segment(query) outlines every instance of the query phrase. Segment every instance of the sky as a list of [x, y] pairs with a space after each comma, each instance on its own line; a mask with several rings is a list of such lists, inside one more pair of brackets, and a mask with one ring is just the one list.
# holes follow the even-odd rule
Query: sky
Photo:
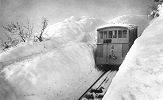
[[[135, 14], [137, 15], [141, 14], [142, 15], [146, 14], [153, 0], [0, 0], [0, 26], [5, 25], [12, 22], [19, 21], [24, 21], [28, 19], [37, 27], [40, 25], [42, 17], [46, 17], [48, 19], [49, 23], [49, 24], [53, 24], [57, 22], [61, 21], [72, 16], [80, 17], [81, 16], [88, 16], [108, 21], [109, 20], [114, 18], [115, 17], [123, 15], [131, 15]], [[2, 30], [0, 27], [0, 32], [2, 32]]]

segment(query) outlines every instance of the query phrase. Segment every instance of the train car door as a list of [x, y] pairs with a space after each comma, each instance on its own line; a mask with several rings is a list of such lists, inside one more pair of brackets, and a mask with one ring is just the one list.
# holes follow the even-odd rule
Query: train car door
[[104, 54], [105, 58], [104, 60], [106, 61], [103, 63], [107, 64], [110, 64], [110, 59], [111, 55], [110, 57], [111, 53], [110, 50], [111, 52], [111, 45], [113, 44], [110, 43], [108, 43], [104, 45], [104, 49], [105, 51], [104, 50], [105, 54], [104, 52], [105, 56]]
[[108, 45], [109, 44], [105, 43], [103, 45], [103, 58], [104, 64], [108, 64], [109, 63], [108, 54]]
[[111, 49], [111, 44], [109, 42], [107, 45], [107, 55], [106, 64], [110, 64], [110, 59], [111, 51], [110, 53]]
[[122, 44], [109, 44], [108, 49], [109, 53], [108, 58], [109, 56], [109, 64], [112, 65], [116, 65], [120, 63], [121, 63], [122, 55]]

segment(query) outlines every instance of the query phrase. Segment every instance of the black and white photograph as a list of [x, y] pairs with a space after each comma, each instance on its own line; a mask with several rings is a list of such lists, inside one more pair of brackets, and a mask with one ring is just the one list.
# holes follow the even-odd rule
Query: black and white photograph
[[0, 0], [0, 100], [163, 100], [163, 0]]

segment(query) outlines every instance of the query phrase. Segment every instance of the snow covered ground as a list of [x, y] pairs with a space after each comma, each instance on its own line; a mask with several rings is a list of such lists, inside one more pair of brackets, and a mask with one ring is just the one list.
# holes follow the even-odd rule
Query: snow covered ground
[[86, 90], [98, 77], [102, 73], [95, 69], [95, 65], [94, 60], [93, 51], [95, 47], [96, 39], [96, 27], [97, 27], [105, 22], [92, 18], [84, 17], [78, 18], [72, 17], [67, 19], [62, 22], [49, 26], [46, 30], [44, 37], [47, 41], [39, 43], [31, 43], [21, 44], [5, 52], [0, 54], [0, 63], [1, 67], [0, 80], [0, 100], [77, 100]]
[[161, 12], [163, 12], [163, 8], [161, 8], [160, 14], [161, 13], [160, 17], [157, 18], [151, 21], [150, 24], [145, 30], [142, 35], [142, 36], [137, 39], [127, 55], [122, 65], [121, 65], [119, 70], [112, 82], [106, 94], [103, 99], [104, 100], [163, 100], [163, 27], [162, 29], [163, 23], [163, 15]]
[[53, 25], [49, 26], [45, 31], [44, 35], [43, 35], [46, 40], [45, 42], [37, 43], [27, 43], [18, 45], [17, 47], [11, 48], [7, 51], [0, 54], [0, 69], [2, 69], [0, 75], [0, 100], [77, 100], [86, 90], [98, 77], [101, 73], [95, 69], [95, 65], [94, 61], [93, 50], [95, 49], [96, 45], [95, 46], [97, 36], [96, 35], [96, 28], [101, 25], [105, 24], [105, 22], [93, 18], [83, 17], [80, 18], [72, 17]]

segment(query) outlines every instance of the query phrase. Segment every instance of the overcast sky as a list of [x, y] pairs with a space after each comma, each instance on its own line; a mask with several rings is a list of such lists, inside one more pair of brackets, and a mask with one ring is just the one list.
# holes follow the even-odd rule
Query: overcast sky
[[43, 16], [48, 18], [49, 22], [49, 24], [52, 24], [60, 21], [71, 16], [89, 16], [102, 19], [104, 20], [108, 20], [118, 16], [124, 15], [135, 14], [145, 14], [147, 11], [148, 6], [154, 1], [152, 0], [0, 0], [0, 25], [8, 23], [15, 20], [20, 21], [18, 20], [23, 20], [29, 18], [32, 22], [36, 24], [40, 24], [41, 19]]

